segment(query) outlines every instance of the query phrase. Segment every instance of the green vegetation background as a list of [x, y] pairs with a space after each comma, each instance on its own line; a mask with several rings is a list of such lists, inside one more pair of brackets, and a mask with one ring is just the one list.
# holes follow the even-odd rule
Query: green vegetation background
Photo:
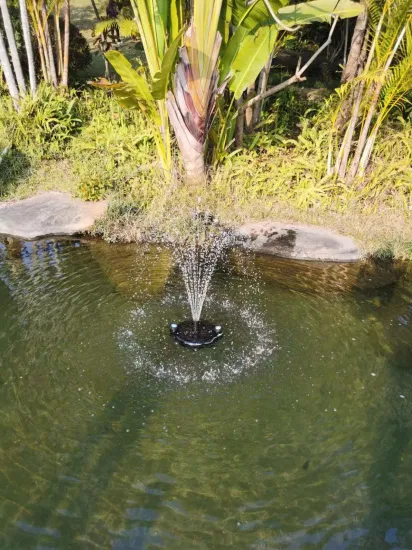
[[[198, 200], [215, 210], [222, 220], [231, 223], [241, 223], [247, 220], [274, 218], [326, 225], [354, 236], [360, 243], [365, 253], [406, 257], [412, 256], [412, 229], [410, 220], [412, 188], [412, 120], [408, 116], [392, 120], [381, 134], [369, 174], [362, 184], [344, 185], [325, 178], [331, 112], [334, 100], [333, 84], [327, 89], [317, 82], [292, 87], [282, 92], [266, 105], [262, 124], [256, 133], [247, 137], [243, 151], [223, 151], [216, 168], [212, 169], [208, 187], [196, 190], [196, 198], [181, 182], [179, 164], [176, 158], [176, 173], [171, 184], [164, 182], [157, 164], [152, 133], [138, 112], [122, 110], [107, 93], [87, 87], [87, 80], [104, 74], [104, 57], [94, 49], [92, 31], [96, 21], [89, 1], [75, 0], [72, 7], [72, 21], [82, 32], [92, 48], [91, 64], [85, 70], [77, 72], [72, 90], [66, 97], [44, 86], [35, 99], [26, 99], [21, 114], [17, 115], [5, 93], [0, 98], [0, 151], [4, 151], [0, 174], [0, 200], [20, 198], [45, 190], [67, 191], [86, 200], [111, 199], [108, 215], [95, 230], [109, 240], [137, 240], [144, 230], [165, 223], [185, 204]], [[128, 39], [119, 47], [130, 60], [142, 59], [140, 44]]]

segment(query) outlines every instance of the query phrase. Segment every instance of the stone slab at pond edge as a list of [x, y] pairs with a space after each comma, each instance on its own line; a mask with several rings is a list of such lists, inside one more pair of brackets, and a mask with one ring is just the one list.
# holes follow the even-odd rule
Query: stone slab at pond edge
[[104, 214], [107, 208], [107, 201], [93, 202], [87, 202], [71, 197], [69, 193], [53, 192], [46, 192], [27, 199], [0, 203], [0, 233], [25, 239], [32, 239], [54, 235], [72, 235], [85, 232], [92, 227], [96, 220]]
[[257, 252], [275, 255], [282, 257], [303, 260], [341, 262], [353, 262], [361, 259], [361, 253], [355, 241], [351, 238], [320, 227], [300, 224], [267, 221], [245, 224], [238, 229], [239, 236], [243, 239], [245, 247]]

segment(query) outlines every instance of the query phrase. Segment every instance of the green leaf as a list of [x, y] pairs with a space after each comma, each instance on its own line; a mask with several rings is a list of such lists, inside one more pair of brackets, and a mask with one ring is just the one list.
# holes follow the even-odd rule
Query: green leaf
[[121, 77], [122, 81], [132, 87], [136, 96], [148, 102], [153, 101], [153, 97], [150, 91], [148, 83], [145, 77], [141, 75], [135, 70], [133, 68], [130, 62], [119, 52], [115, 50], [106, 52], [106, 57], [120, 77]]
[[169, 28], [169, 39], [174, 40], [178, 35], [183, 25], [183, 4], [184, 0], [170, 0], [170, 8], [168, 30]]
[[[251, 30], [270, 18], [270, 14], [263, 0], [258, 0], [249, 8], [244, 0], [233, 0], [233, 24], [237, 27], [241, 25]], [[269, 0], [275, 14], [283, 6], [287, 5], [289, 0]]]
[[330, 22], [333, 14], [343, 19], [355, 17], [363, 12], [363, 5], [350, 0], [314, 0], [308, 2], [286, 6], [280, 9], [277, 15], [282, 22], [289, 26], [308, 24], [314, 22]]
[[221, 59], [220, 68], [220, 84], [227, 78], [230, 73], [232, 69], [232, 65], [246, 36], [250, 33], [250, 30], [240, 25], [230, 39], [225, 50]]
[[277, 26], [273, 24], [260, 27], [254, 32], [245, 37], [233, 62], [232, 67], [234, 74], [229, 85], [230, 90], [234, 93], [235, 99], [239, 99], [246, 88], [255, 80], [267, 61], [274, 47], [278, 34], [278, 30]]
[[186, 29], [182, 28], [179, 33], [168, 49], [162, 61], [161, 70], [154, 75], [151, 92], [154, 99], [159, 100], [164, 99], [166, 96], [170, 74], [174, 66], [177, 51], [181, 42], [181, 38]]
[[228, 43], [230, 35], [230, 27], [232, 22], [233, 0], [223, 0], [220, 15], [218, 29], [222, 37], [222, 48]]

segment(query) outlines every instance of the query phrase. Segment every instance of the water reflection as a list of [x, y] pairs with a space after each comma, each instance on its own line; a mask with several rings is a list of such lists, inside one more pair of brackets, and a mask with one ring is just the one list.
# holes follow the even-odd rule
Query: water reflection
[[[102, 243], [52, 239], [37, 243], [7, 243], [0, 247], [0, 548], [14, 549], [31, 548], [113, 548], [120, 550], [143, 548], [237, 548], [270, 549], [321, 548], [411, 548], [410, 509], [412, 487], [411, 428], [412, 370], [411, 279], [405, 264], [382, 268], [285, 262], [235, 253], [230, 266], [219, 266], [206, 309], [227, 316], [225, 338], [203, 356], [175, 346], [168, 333], [169, 318], [185, 312], [184, 288], [166, 250], [107, 247]], [[195, 376], [179, 378], [159, 376], [160, 366], [171, 365], [181, 373], [193, 372], [197, 364], [220, 366], [235, 357], [243, 369], [226, 377], [224, 368], [213, 380]], [[253, 332], [242, 319], [252, 308], [269, 338], [259, 355]], [[253, 368], [245, 362], [255, 352]], [[127, 342], [125, 328], [133, 335]]]

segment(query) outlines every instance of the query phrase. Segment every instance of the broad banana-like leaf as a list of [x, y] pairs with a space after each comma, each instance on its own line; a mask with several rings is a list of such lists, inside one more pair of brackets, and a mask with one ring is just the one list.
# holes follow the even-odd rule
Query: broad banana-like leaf
[[[234, 93], [236, 99], [239, 99], [244, 90], [256, 79], [273, 50], [279, 30], [276, 24], [268, 25], [267, 14], [262, 10], [253, 14], [252, 10], [245, 18], [238, 29], [229, 41], [223, 58], [221, 67], [225, 75], [229, 74], [229, 63], [231, 63], [231, 69], [233, 73], [229, 86]], [[317, 21], [323, 21], [330, 22], [333, 15], [343, 18], [358, 16], [363, 10], [362, 5], [350, 0], [314, 0], [307, 2], [280, 8], [277, 12], [279, 19], [288, 26], [307, 24]], [[259, 13], [261, 17], [266, 16], [264, 20], [245, 36], [238, 30], [244, 27], [249, 29], [249, 17], [255, 18]], [[271, 1], [272, 7], [275, 2]]]
[[165, 51], [167, 22], [167, 8], [168, 0], [132, 0], [132, 4], [137, 20], [140, 35], [144, 49], [150, 73], [153, 79], [154, 74], [161, 70], [161, 61]]
[[[233, 0], [233, 15], [232, 22], [235, 27], [242, 25], [251, 30], [257, 26], [262, 24], [262, 22], [267, 21], [271, 16], [263, 0], [258, 0], [249, 6], [247, 4], [245, 0]], [[286, 6], [290, 0], [269, 0], [272, 8], [275, 13], [279, 11], [282, 6]]]
[[277, 14], [281, 22], [289, 26], [309, 24], [315, 22], [330, 22], [333, 15], [342, 19], [355, 17], [362, 13], [364, 9], [362, 4], [349, 0], [313, 0], [311, 1], [287, 6], [280, 9]]
[[161, 70], [154, 75], [151, 92], [153, 97], [158, 100], [165, 99], [166, 95], [171, 72], [174, 67], [177, 51], [179, 47], [183, 33], [185, 32], [185, 29], [183, 28], [169, 47], [162, 61]]
[[222, 38], [222, 50], [229, 40], [232, 21], [233, 15], [233, 0], [223, 0], [220, 16], [219, 22], [218, 29]]
[[124, 83], [134, 90], [134, 94], [139, 98], [147, 102], [153, 102], [154, 99], [150, 91], [149, 85], [146, 79], [134, 69], [129, 61], [119, 52], [115, 50], [111, 50], [105, 54], [107, 59], [121, 78]]
[[279, 31], [276, 24], [259, 27], [256, 31], [245, 36], [232, 65], [233, 75], [230, 81], [229, 86], [230, 90], [234, 93], [235, 99], [239, 99], [244, 91], [251, 83], [255, 81], [261, 70], [267, 61], [274, 48]]
[[169, 32], [169, 38], [173, 41], [178, 35], [181, 31], [184, 22], [183, 13], [183, 4], [184, 0], [170, 0], [170, 10], [168, 26]]
[[144, 113], [152, 115], [154, 122], [159, 123], [159, 117], [156, 112], [152, 113], [153, 105], [143, 100], [134, 87], [130, 86], [123, 82], [117, 83], [110, 83], [106, 78], [101, 78], [97, 81], [92, 81], [88, 82], [89, 85], [112, 92], [118, 101], [122, 108], [133, 110], [137, 109]]
[[238, 54], [240, 48], [247, 35], [250, 34], [250, 30], [243, 26], [239, 26], [231, 37], [223, 54], [220, 61], [220, 82], [222, 82], [228, 77], [231, 72], [233, 67], [233, 63], [235, 59]]

